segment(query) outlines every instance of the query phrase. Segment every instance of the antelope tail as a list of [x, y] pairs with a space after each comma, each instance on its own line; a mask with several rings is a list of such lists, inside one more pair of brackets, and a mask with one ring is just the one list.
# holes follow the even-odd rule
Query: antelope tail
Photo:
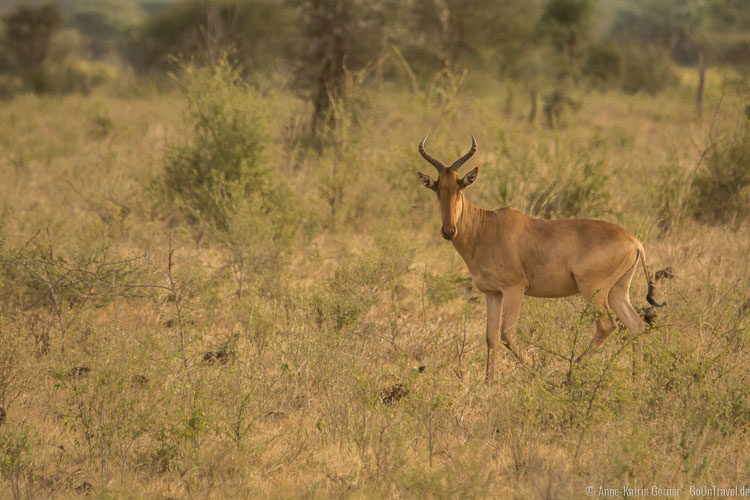
[[638, 253], [640, 256], [640, 260], [644, 271], [648, 286], [648, 290], [646, 299], [648, 303], [655, 307], [661, 307], [665, 306], [668, 302], [658, 303], [653, 296], [654, 290], [654, 283], [649, 272], [646, 262], [645, 257], [645, 252], [642, 245], [639, 242]]

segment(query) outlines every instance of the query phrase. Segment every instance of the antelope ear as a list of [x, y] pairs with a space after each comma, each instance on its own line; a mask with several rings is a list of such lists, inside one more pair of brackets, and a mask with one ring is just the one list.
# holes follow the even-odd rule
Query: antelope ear
[[476, 180], [477, 174], [478, 176], [479, 167], [476, 167], [470, 171], [459, 181], [462, 188], [465, 188], [472, 184]]
[[423, 174], [419, 171], [418, 174], [420, 180], [424, 186], [434, 191], [438, 190], [437, 189], [437, 183], [432, 179], [428, 176]]

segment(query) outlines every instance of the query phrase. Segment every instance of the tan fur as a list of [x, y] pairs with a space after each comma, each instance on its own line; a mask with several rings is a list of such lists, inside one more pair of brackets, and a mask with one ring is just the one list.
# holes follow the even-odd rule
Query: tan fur
[[584, 219], [546, 220], [532, 217], [510, 207], [491, 211], [476, 207], [466, 198], [463, 191], [476, 178], [476, 169], [462, 180], [454, 169], [444, 168], [440, 172], [436, 183], [427, 182], [420, 173], [423, 184], [437, 192], [441, 218], [443, 237], [450, 240], [465, 262], [477, 286], [486, 295], [488, 316], [486, 333], [488, 350], [486, 380], [490, 383], [494, 378], [496, 349], [500, 335], [503, 343], [520, 362], [525, 359], [515, 346], [514, 335], [523, 296], [548, 297], [563, 297], [581, 293], [599, 312], [594, 337], [582, 357], [601, 344], [616, 327], [611, 314], [612, 310], [633, 335], [643, 331], [644, 324], [631, 305], [628, 293], [633, 274], [640, 256], [649, 284], [650, 278], [645, 263], [645, 256], [641, 242], [622, 228], [604, 221]]

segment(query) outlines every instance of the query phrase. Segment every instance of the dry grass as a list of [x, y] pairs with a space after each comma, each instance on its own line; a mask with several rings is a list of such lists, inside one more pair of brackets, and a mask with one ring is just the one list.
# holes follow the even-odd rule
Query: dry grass
[[[726, 95], [715, 124], [694, 120], [688, 92], [650, 98], [612, 93], [588, 95], [557, 131], [526, 123], [523, 110], [502, 114], [504, 91], [479, 95], [466, 90], [447, 96], [355, 89], [360, 103], [337, 132], [346, 146], [317, 154], [303, 146], [298, 117], [306, 107], [280, 90], [266, 97], [272, 110], [265, 166], [286, 179], [307, 219], [279, 269], [253, 268], [239, 297], [230, 253], [207, 227], [187, 224], [158, 194], [167, 149], [183, 132], [184, 101], [177, 93], [116, 97], [102, 91], [87, 98], [21, 96], [3, 104], [0, 137], [2, 289], [0, 403], [8, 415], [0, 424], [1, 496], [73, 497], [89, 493], [119, 497], [417, 497], [580, 498], [588, 485], [680, 488], [684, 498], [690, 485], [740, 486], [750, 478], [748, 365], [750, 361], [749, 234], [747, 222], [710, 226], [683, 217], [666, 231], [658, 225], [659, 170], [668, 164], [682, 171], [695, 168], [710, 129], [732, 128], [741, 99]], [[470, 131], [479, 138], [481, 174], [469, 197], [482, 207], [502, 201], [522, 207], [528, 190], [587, 155], [599, 161], [606, 175], [607, 205], [582, 215], [607, 217], [643, 239], [653, 270], [671, 266], [676, 277], [658, 282], [659, 295], [670, 303], [642, 340], [644, 357], [633, 375], [631, 349], [623, 331], [613, 334], [599, 354], [570, 370], [568, 359], [588, 343], [592, 329], [581, 298], [524, 301], [518, 335], [534, 361], [530, 370], [517, 367], [508, 356], [501, 359], [498, 385], [484, 386], [484, 302], [455, 251], [438, 237], [434, 199], [416, 182], [415, 169], [427, 170], [417, 156], [415, 144], [427, 130], [435, 156], [448, 159], [465, 149]], [[636, 306], [644, 306], [645, 285], [638, 275], [631, 294]], [[708, 92], [706, 110], [716, 106], [720, 96]], [[501, 181], [513, 189], [499, 195]]]

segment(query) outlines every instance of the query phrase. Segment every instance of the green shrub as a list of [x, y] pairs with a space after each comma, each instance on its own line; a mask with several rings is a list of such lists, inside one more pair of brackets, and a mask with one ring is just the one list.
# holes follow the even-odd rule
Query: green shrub
[[586, 152], [581, 153], [577, 149], [542, 145], [532, 149], [512, 148], [508, 139], [503, 136], [498, 151], [499, 165], [486, 169], [485, 174], [489, 179], [484, 186], [494, 205], [509, 205], [534, 216], [547, 218], [600, 216], [610, 211], [611, 196], [609, 186], [612, 170], [605, 160], [603, 152], [596, 152], [600, 147], [595, 140], [591, 142]]
[[190, 132], [186, 138], [173, 145], [167, 157], [163, 185], [166, 197], [180, 209], [189, 222], [199, 227], [222, 246], [228, 255], [229, 265], [237, 283], [237, 295], [241, 296], [248, 278], [269, 293], [278, 293], [278, 280], [273, 277], [285, 262], [285, 258], [293, 248], [291, 244], [305, 219], [305, 211], [283, 177], [272, 174], [272, 169], [264, 166], [264, 151], [267, 138], [267, 115], [261, 99], [241, 78], [239, 71], [231, 66], [227, 57], [222, 57], [215, 66], [198, 68], [190, 64], [184, 67], [184, 90], [188, 103], [184, 126]]
[[259, 99], [241, 79], [238, 71], [223, 57], [215, 66], [199, 68], [191, 65], [184, 66], [184, 91], [189, 105], [184, 124], [189, 136], [173, 145], [168, 155], [164, 179], [164, 186], [168, 196], [184, 208], [193, 222], [203, 217], [221, 228], [227, 227], [227, 200], [238, 193], [248, 198], [257, 193], [264, 195], [272, 191], [268, 171], [262, 167], [264, 145], [267, 138], [266, 127], [266, 114]]
[[750, 126], [747, 122], [742, 125], [740, 130], [727, 140], [722, 142], [712, 141], [705, 156], [703, 164], [697, 172], [692, 184], [692, 195], [690, 199], [690, 209], [694, 217], [711, 222], [726, 222], [736, 219], [743, 219], [750, 214], [750, 157]]
[[[131, 376], [120, 369], [104, 369], [95, 371], [85, 376], [58, 376], [57, 387], [63, 390], [66, 398], [65, 409], [60, 417], [65, 427], [74, 433], [78, 443], [85, 447], [90, 461], [98, 467], [101, 482], [106, 485], [115, 469], [112, 464], [119, 462], [124, 465], [130, 456], [133, 444], [153, 426], [153, 404], [139, 387], [133, 384]], [[119, 397], [113, 398], [114, 393]]]
[[32, 445], [28, 428], [24, 426], [17, 428], [9, 428], [0, 429], [0, 467], [0, 476], [4, 484], [0, 491], [4, 491], [6, 486], [14, 498], [21, 498], [30, 496], [30, 489], [34, 476], [33, 471], [34, 465], [29, 453]]
[[658, 217], [657, 222], [662, 231], [667, 231], [676, 226], [685, 214], [686, 200], [688, 200], [690, 193], [690, 184], [685, 171], [675, 160], [658, 169], [659, 180], [656, 186], [656, 191], [652, 198], [655, 202], [655, 209]]
[[86, 234], [82, 232], [78, 248], [63, 248], [50, 242], [42, 242], [35, 237], [20, 246], [11, 246], [0, 242], [0, 305], [8, 316], [33, 319], [32, 324], [40, 323], [31, 331], [40, 352], [46, 352], [50, 346], [50, 329], [58, 327], [64, 343], [66, 331], [79, 318], [81, 311], [88, 307], [101, 308], [117, 297], [133, 297], [139, 294], [133, 286], [143, 274], [133, 261], [124, 259], [111, 249], [108, 241], [99, 234]]
[[58, 30], [63, 21], [59, 7], [54, 2], [37, 7], [21, 4], [2, 16], [4, 27], [1, 41], [8, 55], [20, 73], [27, 87], [35, 91], [40, 92], [47, 90], [48, 84], [44, 66], [50, 53], [52, 35]]
[[596, 87], [605, 87], [619, 81], [621, 77], [623, 64], [621, 54], [614, 47], [603, 45], [596, 45], [589, 50], [586, 59], [584, 63], [583, 72], [587, 79]]
[[606, 185], [610, 175], [604, 171], [603, 161], [584, 159], [579, 163], [575, 163], [565, 170], [560, 171], [552, 181], [538, 186], [529, 194], [529, 213], [546, 218], [559, 217], [572, 217], [579, 216], [589, 213], [601, 213], [608, 210], [610, 195]]
[[342, 262], [336, 269], [334, 274], [323, 287], [318, 288], [313, 294], [312, 301], [313, 316], [318, 324], [327, 325], [335, 331], [341, 331], [346, 328], [355, 329], [372, 306], [382, 300], [381, 293], [388, 293], [395, 304], [404, 290], [401, 284], [415, 253], [403, 239], [397, 239], [396, 234], [385, 232], [375, 236], [375, 249], [359, 258]]
[[259, 286], [267, 294], [277, 294], [281, 289], [279, 275], [290, 253], [294, 248], [293, 242], [298, 235], [304, 221], [304, 214], [291, 190], [286, 184], [278, 183], [263, 192], [255, 192], [248, 195], [239, 183], [234, 183], [220, 200], [222, 204], [218, 206], [221, 211], [223, 224], [213, 233], [216, 239], [229, 254], [231, 268], [238, 285], [237, 296], [242, 295], [245, 284], [253, 283]]
[[438, 306], [449, 302], [458, 297], [461, 293], [461, 288], [467, 285], [471, 291], [471, 279], [455, 274], [433, 274], [428, 272], [425, 276], [425, 285], [427, 298], [430, 303]]
[[[201, 0], [184, 0], [172, 2], [150, 2], [155, 6], [160, 3], [164, 6], [144, 21], [124, 48], [124, 55], [134, 67], [143, 71], [164, 69], [169, 66], [169, 55], [174, 54], [189, 54], [203, 62], [214, 59], [216, 49], [233, 47], [232, 58], [240, 63], [250, 77], [264, 75], [274, 69], [295, 31], [293, 11], [286, 3], [275, 0], [215, 0], [207, 3]], [[101, 33], [106, 25], [100, 17], [112, 19], [112, 15], [108, 13], [97, 17], [89, 16], [86, 20], [79, 14], [73, 22], [85, 33], [96, 30]], [[118, 20], [118, 28], [126, 23], [122, 20]]]
[[632, 93], [645, 92], [652, 95], [659, 93], [668, 88], [676, 86], [679, 82], [679, 78], [672, 66], [666, 53], [656, 47], [650, 46], [627, 46], [620, 49], [622, 64], [622, 74], [621, 87], [625, 92]]

